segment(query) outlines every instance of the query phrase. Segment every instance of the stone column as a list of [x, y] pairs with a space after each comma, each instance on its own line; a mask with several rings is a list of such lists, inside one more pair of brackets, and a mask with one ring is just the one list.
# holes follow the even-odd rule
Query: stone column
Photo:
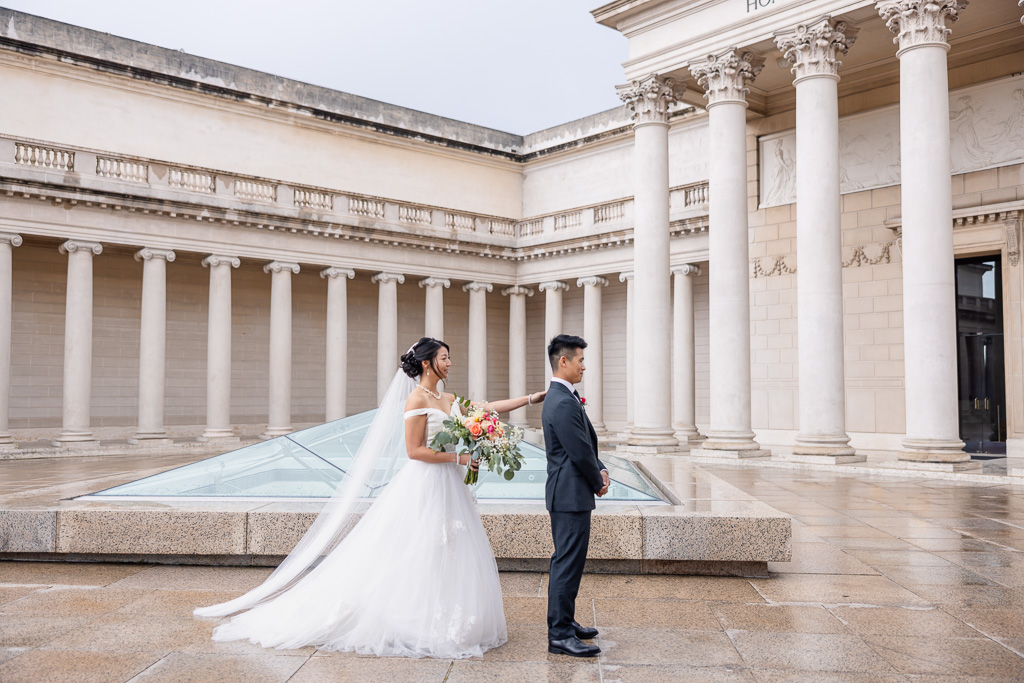
[[644, 341], [645, 362], [635, 364], [634, 426], [628, 437], [627, 445], [636, 451], [651, 452], [676, 449], [679, 445], [671, 425], [671, 393], [669, 375], [663, 368], [670, 355], [670, 323], [671, 319], [668, 148], [668, 108], [677, 100], [672, 81], [655, 74], [618, 87], [620, 97], [633, 112], [634, 130], [634, 240], [635, 334]]
[[325, 384], [326, 388], [325, 417], [326, 421], [333, 421], [345, 417], [347, 413], [347, 368], [348, 364], [347, 305], [347, 280], [355, 277], [355, 270], [331, 266], [321, 271], [320, 276], [327, 279], [326, 349], [325, 370]]
[[272, 274], [270, 318], [269, 361], [269, 404], [268, 427], [261, 437], [268, 440], [294, 431], [291, 425], [292, 345], [292, 288], [291, 275], [300, 273], [300, 266], [296, 263], [274, 261], [264, 266], [264, 272]]
[[400, 363], [400, 353], [398, 347], [397, 285], [405, 282], [404, 274], [381, 272], [371, 277], [371, 282], [379, 285], [377, 348], [377, 403], [381, 402]]
[[232, 325], [231, 269], [240, 267], [240, 260], [236, 256], [210, 255], [202, 260], [202, 265], [210, 269], [207, 358], [207, 425], [199, 441], [229, 442], [238, 440], [231, 427], [231, 349]]
[[676, 436], [682, 445], [693, 445], [703, 440], [695, 425], [695, 348], [693, 282], [694, 278], [702, 273], [698, 265], [685, 264], [671, 269], [674, 276], [672, 376], [673, 399], [673, 426]]
[[839, 179], [838, 56], [847, 52], [858, 31], [843, 22], [824, 17], [776, 36], [776, 44], [793, 66], [796, 95], [796, 130], [797, 244], [799, 259], [797, 278], [800, 428], [793, 451], [798, 460], [837, 462], [863, 461], [866, 457], [854, 455], [845, 427], [845, 404], [840, 183]]
[[164, 426], [165, 380], [166, 374], [166, 266], [176, 258], [172, 250], [145, 248], [135, 253], [135, 260], [143, 262], [143, 273], [140, 330], [138, 408], [138, 428], [129, 443], [136, 445], [162, 445], [171, 443]]
[[971, 464], [960, 439], [957, 394], [955, 283], [953, 241], [947, 65], [947, 20], [954, 21], [967, 3], [958, 0], [883, 0], [876, 3], [879, 13], [896, 37], [900, 67], [901, 191], [906, 412], [907, 429], [899, 460], [947, 464], [947, 469], [962, 469]]
[[634, 416], [634, 400], [635, 346], [634, 335], [635, 309], [633, 280], [634, 282], [634, 271], [619, 273], [619, 282], [626, 282], [627, 292], [625, 355], [626, 374], [625, 381], [626, 425], [621, 435], [627, 437], [633, 426]]
[[543, 365], [545, 369], [545, 389], [550, 383], [552, 372], [547, 354], [547, 347], [552, 338], [563, 332], [562, 325], [563, 309], [562, 302], [563, 292], [568, 290], [568, 285], [560, 280], [539, 283], [538, 290], [545, 293], [545, 334], [543, 354], [544, 358]]
[[[509, 395], [514, 398], [527, 394], [526, 351], [527, 342], [526, 329], [526, 297], [533, 296], [534, 292], [532, 288], [516, 285], [502, 290], [501, 294], [509, 297]], [[526, 407], [509, 412], [509, 423], [521, 427], [527, 426]]]
[[692, 454], [722, 457], [754, 457], [768, 455], [754, 439], [751, 422], [749, 271], [746, 146], [746, 84], [761, 71], [763, 59], [730, 48], [691, 68], [691, 73], [705, 89], [709, 115], [709, 219], [714, 228], [709, 231], [710, 399], [710, 424], [705, 442]]
[[12, 249], [21, 245], [23, 241], [21, 235], [8, 233], [0, 233], [0, 450], [16, 448], [16, 444], [9, 431], [9, 405], [11, 366], [12, 299]]
[[478, 282], [471, 282], [463, 286], [463, 291], [468, 291], [470, 296], [469, 309], [468, 361], [467, 365], [469, 398], [480, 401], [487, 400], [487, 375], [488, 371], [487, 362], [487, 324], [486, 293], [493, 291], [493, 284]]
[[69, 240], [59, 246], [60, 252], [68, 255], [63, 381], [63, 428], [52, 444], [59, 447], [92, 446], [98, 444], [90, 428], [93, 326], [93, 256], [101, 254], [104, 247], [99, 243], [74, 240]]
[[591, 276], [577, 279], [577, 287], [584, 287], [584, 338], [589, 343], [585, 352], [586, 370], [582, 395], [586, 400], [588, 417], [597, 433], [602, 434], [606, 433], [603, 417], [603, 331], [602, 308], [602, 288], [608, 285], [606, 278]]
[[425, 289], [425, 313], [424, 336], [444, 341], [444, 297], [443, 290], [450, 287], [450, 280], [433, 277], [429, 277], [419, 281], [419, 286]]

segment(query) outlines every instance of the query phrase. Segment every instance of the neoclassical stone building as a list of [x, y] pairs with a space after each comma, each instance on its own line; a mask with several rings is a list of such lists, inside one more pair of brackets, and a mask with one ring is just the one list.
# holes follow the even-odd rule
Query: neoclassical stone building
[[[970, 468], [968, 449], [1024, 453], [1024, 279], [1019, 257], [1024, 196], [1024, 12], [1014, 2], [781, 0], [618, 0], [594, 11], [596, 19], [630, 38], [621, 108], [525, 136], [504, 133], [22, 14], [0, 9], [0, 378], [0, 458], [57, 448], [77, 453], [113, 439], [166, 448], [169, 438], [227, 444], [241, 435], [273, 435], [373, 407], [406, 347], [424, 333], [448, 340], [457, 364], [450, 388], [477, 398], [519, 394], [544, 387], [544, 339], [561, 330], [589, 339], [585, 393], [594, 425], [641, 451], [692, 449], [695, 455], [855, 461], [864, 450], [891, 450], [893, 462], [946, 469]], [[536, 426], [540, 411], [531, 407], [511, 419]]]

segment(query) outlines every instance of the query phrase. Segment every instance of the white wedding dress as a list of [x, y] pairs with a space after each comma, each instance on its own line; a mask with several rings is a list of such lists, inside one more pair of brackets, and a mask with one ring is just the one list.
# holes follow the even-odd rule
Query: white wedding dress
[[[455, 658], [476, 657], [508, 640], [496, 562], [470, 489], [463, 482], [465, 469], [455, 463], [433, 464], [412, 460], [403, 466], [341, 543], [314, 568], [286, 591], [217, 626], [212, 639], [222, 641], [246, 639], [265, 647], [298, 648], [311, 645], [327, 650], [384, 656]], [[426, 443], [442, 428], [445, 412], [432, 408], [405, 412], [405, 418], [427, 415]], [[456, 403], [451, 414], [460, 414]]]

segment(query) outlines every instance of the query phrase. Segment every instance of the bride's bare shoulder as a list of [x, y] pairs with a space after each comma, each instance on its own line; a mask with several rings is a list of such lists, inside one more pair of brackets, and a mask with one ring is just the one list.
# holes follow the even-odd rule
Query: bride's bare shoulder
[[423, 392], [417, 391], [413, 391], [408, 398], [404, 409], [407, 411], [426, 408], [430, 407], [426, 396]]

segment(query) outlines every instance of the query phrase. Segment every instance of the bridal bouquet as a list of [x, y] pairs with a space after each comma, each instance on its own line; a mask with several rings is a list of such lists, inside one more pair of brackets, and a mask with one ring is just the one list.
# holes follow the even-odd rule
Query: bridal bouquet
[[[496, 472], [510, 481], [521, 468], [524, 458], [518, 445], [522, 438], [522, 430], [500, 422], [496, 412], [473, 408], [469, 400], [456, 396], [456, 400], [463, 408], [465, 415], [448, 417], [443, 423], [443, 429], [435, 435], [430, 445], [433, 450], [444, 450], [446, 446], [453, 446], [458, 453], [469, 453], [473, 459], [480, 461], [480, 466]], [[466, 485], [476, 484], [479, 478], [479, 472], [469, 468], [465, 480]]]

